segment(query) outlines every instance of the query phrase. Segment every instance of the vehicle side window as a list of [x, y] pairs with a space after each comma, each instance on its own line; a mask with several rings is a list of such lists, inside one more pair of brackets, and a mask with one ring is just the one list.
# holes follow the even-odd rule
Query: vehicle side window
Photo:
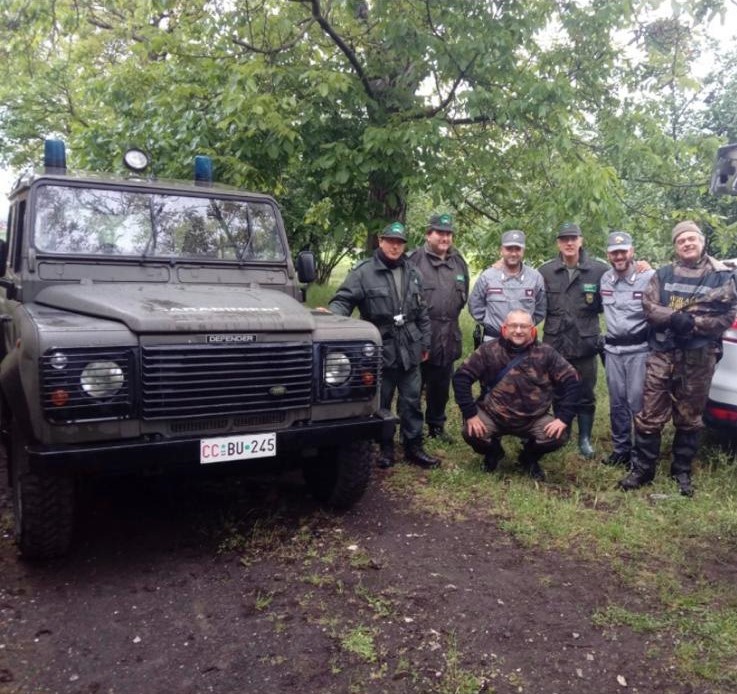
[[5, 276], [7, 273], [7, 267], [11, 264], [12, 254], [12, 245], [14, 237], [13, 228], [15, 205], [12, 205], [9, 209], [8, 213], [5, 240], [7, 251], [5, 267], [0, 268], [0, 276]]
[[8, 261], [6, 267], [2, 268], [3, 274], [7, 274], [9, 268], [11, 268], [16, 272], [20, 271], [21, 255], [23, 247], [23, 228], [26, 216], [26, 200], [21, 200], [12, 204], [8, 213]]
[[26, 215], [26, 199], [21, 199], [15, 208], [14, 223], [12, 227], [10, 227], [12, 240], [9, 258], [9, 262], [17, 273], [21, 266], [22, 246]]

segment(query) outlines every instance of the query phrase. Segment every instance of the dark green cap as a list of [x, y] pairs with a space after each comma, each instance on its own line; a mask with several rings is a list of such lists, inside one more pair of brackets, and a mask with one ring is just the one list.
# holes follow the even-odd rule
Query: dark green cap
[[557, 238], [568, 236], [583, 236], [580, 227], [576, 224], [572, 222], [564, 222], [559, 228], [557, 234]]
[[454, 233], [452, 215], [445, 213], [443, 214], [435, 214], [430, 217], [428, 224], [428, 231], [432, 230]]
[[380, 238], [389, 238], [398, 239], [405, 242], [407, 241], [405, 226], [400, 222], [393, 222], [385, 227], [379, 235]]

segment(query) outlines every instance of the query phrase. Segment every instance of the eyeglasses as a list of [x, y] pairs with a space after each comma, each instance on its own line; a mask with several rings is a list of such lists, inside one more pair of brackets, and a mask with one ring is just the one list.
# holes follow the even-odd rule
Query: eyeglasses
[[524, 332], [530, 331], [534, 327], [530, 324], [512, 323], [507, 323], [506, 326], [508, 329], [513, 330]]

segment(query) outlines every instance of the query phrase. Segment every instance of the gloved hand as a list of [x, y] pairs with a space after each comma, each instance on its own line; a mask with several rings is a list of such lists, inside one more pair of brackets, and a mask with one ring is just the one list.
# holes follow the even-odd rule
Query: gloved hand
[[695, 321], [694, 317], [691, 314], [677, 311], [670, 316], [670, 325], [672, 329], [677, 335], [684, 336], [690, 335], [694, 329]]

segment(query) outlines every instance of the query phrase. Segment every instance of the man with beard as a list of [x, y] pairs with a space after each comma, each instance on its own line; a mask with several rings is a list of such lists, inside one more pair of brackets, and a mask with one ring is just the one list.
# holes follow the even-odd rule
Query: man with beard
[[478, 323], [483, 326], [483, 340], [487, 341], [499, 338], [502, 324], [511, 309], [524, 309], [532, 315], [534, 324], [538, 324], [544, 317], [546, 312], [546, 295], [543, 277], [536, 270], [523, 262], [526, 238], [524, 232], [517, 230], [509, 230], [502, 235], [500, 251], [501, 258], [478, 277], [468, 301], [469, 312]]
[[[464, 419], [463, 437], [473, 450], [484, 455], [485, 470], [494, 471], [503, 456], [500, 437], [509, 433], [525, 440], [518, 462], [527, 475], [538, 481], [544, 481], [545, 475], [538, 462], [546, 454], [566, 444], [580, 389], [578, 375], [571, 365], [551, 347], [537, 342], [532, 316], [525, 310], [512, 310], [502, 325], [499, 339], [485, 342], [468, 357], [453, 377], [455, 398]], [[481, 399], [475, 400], [471, 387], [478, 381], [487, 384], [488, 390]]]
[[[330, 302], [328, 307], [336, 314], [349, 316], [357, 306], [361, 318], [375, 324], [382, 336], [383, 365], [380, 400], [381, 406], [389, 410], [396, 390], [398, 394], [397, 407], [405, 456], [408, 462], [427, 468], [438, 466], [441, 462], [423, 449], [423, 423], [420, 400], [421, 394], [420, 363], [428, 357], [431, 336], [429, 315], [422, 293], [422, 279], [416, 268], [405, 260], [406, 233], [404, 225], [398, 221], [386, 226], [379, 236], [379, 247], [372, 257], [361, 262], [353, 268]], [[379, 462], [380, 467], [390, 467], [396, 462], [393, 441], [384, 441]]]
[[544, 278], [547, 297], [547, 312], [545, 318], [543, 342], [553, 347], [568, 360], [578, 373], [581, 380], [581, 396], [577, 409], [579, 453], [586, 458], [593, 458], [595, 454], [591, 440], [596, 404], [595, 390], [597, 377], [597, 357], [600, 347], [599, 315], [602, 311], [599, 283], [602, 276], [608, 269], [607, 263], [589, 256], [583, 247], [583, 237], [580, 227], [576, 223], [566, 222], [559, 228], [557, 236], [558, 256], [540, 266], [540, 273]]
[[426, 231], [425, 244], [408, 254], [408, 259], [420, 272], [423, 282], [423, 294], [428, 308], [431, 325], [431, 344], [429, 358], [421, 363], [422, 388], [425, 392], [426, 404], [425, 419], [430, 437], [452, 444], [452, 439], [445, 430], [446, 410], [454, 363], [462, 354], [462, 337], [459, 321], [459, 315], [467, 300], [469, 288], [469, 274], [466, 262], [462, 256], [453, 246], [454, 229], [451, 216], [447, 214], [431, 215]]
[[606, 324], [604, 352], [605, 356], [605, 369], [610, 401], [610, 419], [613, 447], [611, 454], [603, 460], [603, 464], [629, 466], [632, 443], [633, 417], [642, 408], [642, 396], [645, 377], [645, 365], [649, 350], [648, 339], [648, 326], [643, 305], [643, 295], [655, 270], [650, 270], [638, 273], [634, 260], [634, 248], [631, 235], [623, 231], [616, 231], [609, 234], [607, 242], [607, 257], [612, 267], [601, 277], [600, 292]]
[[676, 224], [671, 233], [676, 256], [675, 262], [657, 269], [646, 289], [643, 304], [650, 327], [650, 353], [647, 360], [642, 410], [635, 416], [635, 445], [632, 453], [631, 472], [619, 482], [619, 487], [626, 491], [638, 488], [653, 481], [660, 451], [662, 429], [671, 417], [675, 426], [670, 473], [682, 495], [690, 497], [694, 494], [691, 476], [693, 460], [698, 450], [702, 418], [714, 369], [721, 352], [721, 336], [734, 320], [737, 313], [737, 290], [733, 271], [705, 253], [705, 237], [695, 222], [688, 220]]

